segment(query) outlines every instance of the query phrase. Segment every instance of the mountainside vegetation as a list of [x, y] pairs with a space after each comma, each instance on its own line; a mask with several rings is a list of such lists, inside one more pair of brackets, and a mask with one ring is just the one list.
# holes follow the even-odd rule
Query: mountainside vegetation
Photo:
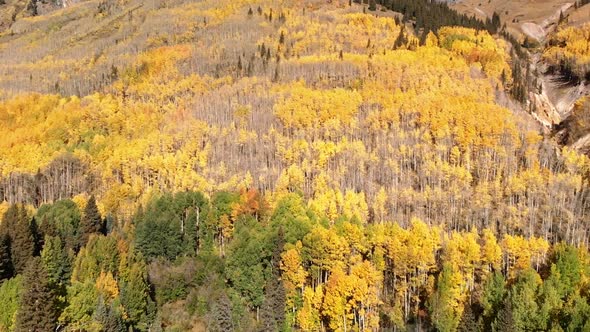
[[[542, 130], [531, 115], [530, 95], [538, 90], [528, 51], [541, 47], [509, 35], [496, 13], [482, 20], [457, 13], [442, 2], [408, 1], [225, 0], [192, 2], [180, 0], [93, 0], [60, 4], [31, 1], [40, 12], [27, 7], [0, 35], [0, 331], [349, 331], [408, 330], [467, 331], [584, 330], [590, 328], [590, 255], [590, 157], [573, 144], [588, 133], [588, 100], [581, 98], [569, 119], [571, 131], [559, 142]], [[581, 84], [588, 79], [588, 26], [560, 28], [549, 40], [542, 56], [559, 74], [575, 76]], [[12, 2], [0, 8], [18, 8]]]

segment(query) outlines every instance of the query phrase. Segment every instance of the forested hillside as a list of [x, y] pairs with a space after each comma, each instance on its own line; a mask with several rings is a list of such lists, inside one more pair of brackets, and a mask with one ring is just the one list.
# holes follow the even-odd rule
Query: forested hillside
[[[403, 330], [472, 331], [584, 330], [590, 328], [590, 258], [587, 247], [590, 234], [590, 159], [582, 143], [588, 134], [588, 97], [579, 99], [570, 117], [561, 124], [569, 130], [558, 137], [539, 124], [533, 97], [539, 90], [540, 73], [534, 72], [530, 53], [539, 49], [548, 68], [565, 81], [583, 85], [588, 79], [588, 27], [560, 26], [543, 46], [510, 34], [497, 13], [481, 20], [455, 12], [442, 3], [407, 1], [225, 0], [192, 2], [180, 0], [94, 0], [63, 3], [32, 1], [0, 34], [0, 319], [0, 331], [353, 331]], [[0, 4], [0, 10], [13, 10], [18, 3]]]

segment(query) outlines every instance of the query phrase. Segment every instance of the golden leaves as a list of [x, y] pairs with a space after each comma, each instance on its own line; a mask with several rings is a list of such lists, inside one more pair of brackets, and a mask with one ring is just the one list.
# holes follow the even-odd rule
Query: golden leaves
[[578, 71], [577, 65], [582, 68], [587, 67], [590, 63], [590, 24], [586, 24], [580, 27], [569, 27], [559, 30], [556, 35], [552, 37], [548, 44], [551, 45], [543, 52], [543, 57], [556, 65], [561, 61], [569, 62], [569, 65], [576, 71]]

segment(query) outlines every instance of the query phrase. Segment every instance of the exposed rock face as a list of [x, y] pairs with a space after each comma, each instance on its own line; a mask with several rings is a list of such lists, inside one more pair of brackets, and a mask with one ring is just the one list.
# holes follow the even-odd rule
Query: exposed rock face
[[575, 149], [589, 156], [590, 152], [590, 134], [587, 134], [587, 135], [581, 138], [575, 142], [572, 146]]
[[545, 30], [542, 26], [535, 23], [530, 22], [526, 22], [521, 25], [521, 28], [523, 32], [524, 33], [528, 36], [538, 41], [539, 42], [543, 41], [547, 34]]
[[524, 34], [534, 39], [539, 42], [543, 42], [547, 36], [549, 32], [553, 30], [561, 15], [564, 13], [574, 5], [573, 3], [567, 3], [563, 5], [558, 10], [549, 17], [548, 17], [538, 24], [533, 22], [526, 22], [521, 25], [521, 29]]
[[534, 106], [533, 116], [537, 120], [547, 128], [552, 128], [556, 125], [560, 123], [562, 120], [561, 116], [554, 105], [550, 100], [546, 93], [542, 92], [543, 93], [537, 94], [531, 93], [531, 101]]

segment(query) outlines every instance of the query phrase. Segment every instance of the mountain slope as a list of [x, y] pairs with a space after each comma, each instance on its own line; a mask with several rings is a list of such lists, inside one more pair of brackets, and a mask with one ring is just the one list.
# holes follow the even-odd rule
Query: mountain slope
[[[553, 206], [553, 195], [566, 195], [571, 201], [572, 228], [587, 210], [584, 157], [572, 163], [530, 126], [527, 114], [512, 113], [495, 104], [503, 86], [512, 82], [506, 43], [485, 33], [463, 28], [443, 28], [419, 46], [409, 27], [401, 26], [386, 12], [363, 13], [363, 6], [311, 1], [288, 3], [247, 0], [208, 2], [120, 2], [105, 7], [94, 1], [84, 2], [47, 15], [19, 20], [0, 40], [3, 79], [0, 84], [6, 96], [27, 91], [81, 95], [77, 98], [35, 94], [8, 98], [2, 105], [2, 136], [8, 137], [0, 144], [3, 198], [11, 202], [22, 201], [39, 204], [89, 191], [99, 193], [104, 211], [130, 211], [153, 191], [201, 190], [207, 192], [244, 185], [279, 194], [300, 189], [318, 210], [335, 212], [349, 209], [340, 197], [357, 197], [364, 220], [379, 189], [392, 198], [389, 218], [407, 222], [414, 216], [459, 228], [501, 224], [508, 219], [529, 235], [542, 231], [523, 221], [537, 218], [537, 205], [556, 210], [543, 216], [544, 226], [561, 217], [564, 206]], [[520, 188], [521, 181], [535, 181], [541, 187], [551, 187], [550, 195], [542, 195], [531, 185]], [[469, 205], [474, 196], [483, 195], [480, 208]], [[514, 200], [522, 195], [539, 195], [536, 201]], [[449, 203], [457, 208], [441, 213]], [[72, 171], [65, 177], [62, 164]], [[576, 180], [562, 185], [563, 177]], [[493, 192], [495, 199], [482, 200]]]
[[[0, 330], [119, 331], [335, 331], [426, 330], [584, 330], [590, 322], [589, 271], [590, 159], [576, 143], [587, 139], [588, 101], [575, 103], [566, 134], [559, 138], [538, 123], [547, 123], [533, 98], [541, 98], [554, 108], [540, 66], [553, 67], [554, 75], [570, 84], [584, 66], [574, 54], [580, 30], [547, 36], [555, 50], [507, 34], [497, 16], [481, 21], [455, 12], [439, 2], [416, 0], [358, 3], [353, 1], [285, 0], [147, 0], [70, 2], [37, 15], [22, 13], [0, 37]], [[19, 299], [43, 299], [42, 314], [36, 302]]]

